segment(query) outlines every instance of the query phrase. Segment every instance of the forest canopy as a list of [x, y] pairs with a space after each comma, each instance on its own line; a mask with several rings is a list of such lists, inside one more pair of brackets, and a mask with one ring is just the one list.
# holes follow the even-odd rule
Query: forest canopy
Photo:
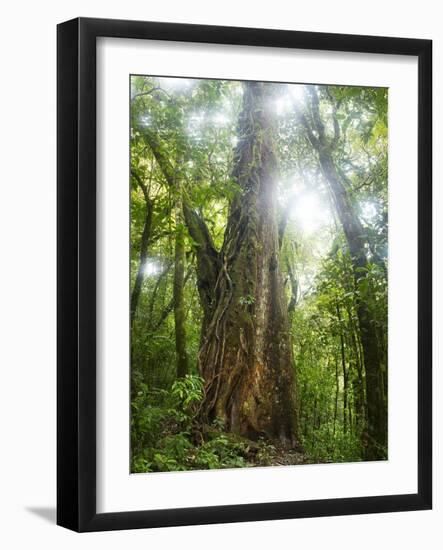
[[388, 90], [384, 88], [131, 76], [130, 119], [131, 267], [130, 313], [131, 333], [131, 472], [148, 472], [387, 459], [387, 390], [388, 156]]

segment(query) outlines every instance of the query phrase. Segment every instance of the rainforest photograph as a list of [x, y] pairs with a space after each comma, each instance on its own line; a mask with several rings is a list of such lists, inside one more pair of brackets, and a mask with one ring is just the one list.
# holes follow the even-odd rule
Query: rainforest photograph
[[388, 88], [328, 84], [219, 80], [160, 76], [130, 75], [130, 249], [131, 473], [167, 472], [388, 460]]

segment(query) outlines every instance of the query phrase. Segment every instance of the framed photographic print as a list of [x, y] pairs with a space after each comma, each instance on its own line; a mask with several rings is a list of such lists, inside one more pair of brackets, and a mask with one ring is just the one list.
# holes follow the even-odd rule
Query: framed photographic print
[[58, 524], [77, 531], [90, 531], [428, 509], [432, 506], [431, 259], [431, 105], [432, 43], [425, 40], [80, 18], [58, 25]]

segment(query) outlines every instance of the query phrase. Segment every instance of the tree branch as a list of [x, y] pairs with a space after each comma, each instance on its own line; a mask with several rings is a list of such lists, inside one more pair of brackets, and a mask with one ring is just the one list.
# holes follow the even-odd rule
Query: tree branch
[[139, 253], [139, 263], [133, 289], [131, 295], [130, 311], [131, 325], [132, 326], [134, 322], [135, 316], [139, 301], [144, 277], [144, 272], [151, 235], [154, 204], [155, 203], [146, 196], [146, 211]]
[[283, 210], [282, 210], [278, 224], [278, 230], [279, 246], [281, 250], [283, 242], [284, 236], [289, 219], [290, 213], [293, 206], [293, 201], [295, 193], [290, 195], [287, 199], [286, 204]]
[[[197, 275], [199, 292], [202, 304], [206, 315], [212, 306], [213, 300], [213, 293], [218, 274], [220, 263], [219, 255], [214, 245], [209, 231], [202, 217], [190, 205], [189, 200], [184, 192], [182, 192], [182, 200], [184, 220], [188, 229], [190, 235], [196, 244], [197, 268]], [[148, 143], [169, 187], [176, 193], [178, 189], [178, 179], [182, 176], [172, 165], [164, 152], [161, 141], [157, 135], [148, 128], [144, 128], [142, 132]]]
[[337, 102], [337, 104], [335, 100], [330, 92], [329, 87], [326, 87], [326, 92], [330, 102], [332, 110], [332, 115], [334, 131], [334, 137], [332, 146], [335, 147], [338, 143], [340, 139], [340, 126], [338, 122], [337, 115], [337, 108], [339, 108], [341, 101]]
[[287, 267], [290, 284], [291, 290], [291, 296], [290, 301], [288, 305], [288, 314], [292, 314], [298, 302], [299, 292], [299, 286], [297, 278], [293, 270], [289, 259], [285, 262], [287, 263]]
[[318, 150], [320, 147], [320, 142], [318, 138], [313, 134], [311, 127], [304, 114], [300, 111], [298, 113], [298, 117], [303, 126], [304, 127], [307, 134], [309, 140], [315, 149]]
[[161, 89], [158, 87], [154, 87], [149, 90], [150, 91], [140, 92], [138, 93], [133, 96], [132, 95], [131, 101], [133, 101], [139, 97], [149, 95], [155, 91]]
[[171, 95], [162, 88], [158, 86], [144, 92], [140, 92], [131, 97], [131, 101], [133, 101], [139, 97], [146, 96], [151, 94], [154, 92], [158, 91], [164, 93], [168, 98], [172, 100]]
[[[172, 312], [174, 308], [174, 297], [172, 297], [168, 303], [164, 308], [160, 314], [159, 318], [155, 323], [151, 323], [150, 328], [152, 332], [156, 332], [160, 327], [166, 319]], [[188, 269], [183, 282], [183, 287], [185, 286], [191, 274], [192, 269]]]
[[315, 124], [318, 135], [320, 144], [324, 145], [325, 135], [325, 131], [323, 123], [321, 119], [319, 107], [319, 101], [317, 92], [314, 86], [308, 86], [308, 93], [310, 97], [311, 101], [311, 109], [313, 120]]

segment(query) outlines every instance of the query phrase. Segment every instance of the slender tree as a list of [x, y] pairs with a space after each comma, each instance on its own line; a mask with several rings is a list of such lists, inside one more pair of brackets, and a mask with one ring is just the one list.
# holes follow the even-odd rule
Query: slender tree
[[176, 221], [175, 252], [174, 278], [173, 287], [173, 300], [175, 328], [176, 361], [177, 365], [177, 377], [182, 378], [189, 372], [188, 359], [186, 348], [185, 306], [184, 301], [185, 267], [185, 245], [182, 218], [181, 200], [179, 200], [176, 210]]
[[310, 111], [310, 118], [300, 113], [300, 119], [306, 131], [308, 138], [318, 155], [319, 162], [324, 176], [329, 185], [335, 207], [345, 235], [349, 249], [357, 291], [356, 295], [357, 309], [364, 359], [367, 406], [367, 432], [364, 436], [366, 449], [365, 454], [366, 458], [370, 460], [385, 458], [387, 442], [387, 410], [383, 384], [383, 377], [382, 358], [376, 332], [375, 321], [366, 300], [361, 297], [361, 282], [365, 279], [369, 263], [366, 251], [367, 240], [366, 233], [359, 219], [352, 199], [343, 176], [337, 168], [333, 155], [334, 147], [338, 144], [340, 137], [340, 126], [333, 106], [333, 117], [334, 135], [332, 139], [328, 138], [319, 108], [319, 98], [315, 86], [310, 86], [308, 92]]
[[140, 244], [139, 261], [134, 285], [131, 293], [130, 308], [130, 312], [131, 328], [133, 325], [134, 321], [141, 293], [144, 276], [144, 272], [146, 261], [148, 254], [148, 248], [151, 236], [154, 201], [150, 198], [148, 188], [136, 171], [132, 171], [132, 175], [135, 179], [143, 194], [145, 200], [146, 208], [145, 216]]

